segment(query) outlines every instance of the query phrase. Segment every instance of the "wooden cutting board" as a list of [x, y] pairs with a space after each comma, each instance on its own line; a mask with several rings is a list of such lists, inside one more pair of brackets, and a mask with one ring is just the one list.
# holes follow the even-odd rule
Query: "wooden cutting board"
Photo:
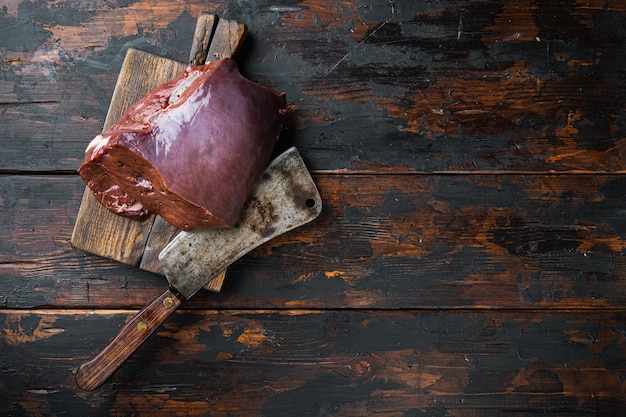
[[[141, 221], [132, 220], [112, 213], [102, 206], [93, 196], [90, 190], [86, 187], [71, 238], [71, 245], [76, 249], [111, 259], [149, 271], [162, 274], [161, 268], [157, 258], [162, 249], [180, 232], [158, 216], [152, 215]], [[105, 122], [103, 130], [108, 129], [115, 121], [119, 119], [127, 108], [157, 86], [174, 78], [184, 71], [186, 64], [135, 49], [129, 49], [127, 53], [119, 75]], [[234, 57], [242, 45], [248, 30], [244, 24], [219, 18], [213, 14], [202, 13], [197, 21], [189, 59], [189, 65], [198, 65], [223, 58]], [[220, 291], [225, 277], [225, 270], [207, 284], [206, 288], [213, 291]]]

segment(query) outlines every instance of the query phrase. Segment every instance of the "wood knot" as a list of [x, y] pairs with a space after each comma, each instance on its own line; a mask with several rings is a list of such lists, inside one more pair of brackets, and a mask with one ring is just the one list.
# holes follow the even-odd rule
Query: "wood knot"
[[203, 51], [205, 50], [197, 52], [193, 60], [193, 64], [196, 65], [201, 65], [205, 63], [206, 61], [207, 55], [207, 51]]
[[355, 375], [359, 376], [363, 376], [371, 371], [371, 364], [364, 360], [360, 360], [354, 367], [354, 371]]

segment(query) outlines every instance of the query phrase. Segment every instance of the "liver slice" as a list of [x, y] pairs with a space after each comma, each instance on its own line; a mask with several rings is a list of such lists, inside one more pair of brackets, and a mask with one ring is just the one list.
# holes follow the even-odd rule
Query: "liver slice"
[[114, 213], [137, 219], [150, 212], [158, 214], [177, 228], [184, 230], [200, 228], [233, 226], [239, 218], [241, 210], [255, 181], [267, 166], [280, 131], [286, 110], [285, 94], [278, 94], [243, 77], [233, 59], [225, 59], [207, 65], [190, 67], [177, 78], [158, 87], [128, 109], [124, 115], [109, 129], [92, 140], [86, 151], [84, 160], [78, 172], [98, 200]]

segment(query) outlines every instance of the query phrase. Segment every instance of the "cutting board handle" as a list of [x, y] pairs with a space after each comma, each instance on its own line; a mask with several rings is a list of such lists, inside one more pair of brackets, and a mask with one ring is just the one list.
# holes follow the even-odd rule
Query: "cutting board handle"
[[125, 325], [115, 338], [94, 358], [80, 366], [76, 374], [76, 381], [79, 387], [88, 391], [94, 390], [103, 384], [137, 349], [177, 308], [184, 300], [169, 288], [164, 293], [143, 309], [129, 322]]

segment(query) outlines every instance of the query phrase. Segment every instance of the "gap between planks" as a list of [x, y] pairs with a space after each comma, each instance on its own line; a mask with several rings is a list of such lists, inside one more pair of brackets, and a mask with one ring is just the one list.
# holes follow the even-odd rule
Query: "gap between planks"
[[[626, 170], [606, 171], [578, 170], [559, 171], [549, 170], [545, 171], [527, 170], [476, 170], [472, 171], [452, 170], [422, 171], [414, 170], [401, 170], [393, 168], [383, 168], [379, 170], [373, 169], [356, 170], [342, 169], [314, 169], [310, 170], [311, 175], [324, 176], [346, 176], [350, 175], [359, 176], [408, 176], [412, 175], [419, 176], [515, 176], [564, 176], [568, 175], [575, 176], [613, 176], [626, 175]], [[43, 171], [29, 170], [4, 170], [0, 169], [0, 175], [12, 176], [79, 176], [76, 170], [47, 170]]]
[[[179, 307], [173, 314], [214, 315], [259, 314], [294, 315], [318, 314], [330, 312], [387, 313], [403, 312], [414, 313], [433, 313], [438, 312], [461, 313], [481, 313], [526, 314], [615, 314], [626, 313], [626, 308], [608, 307], [592, 307], [570, 308], [547, 307], [541, 308], [518, 308], [481, 306], [471, 307], [463, 306], [459, 307], [425, 308], [364, 308], [356, 307], [336, 308], [326, 307], [314, 308], [308, 307], [296, 308], [292, 307], [278, 308], [214, 308], [210, 309], [194, 308], [185, 308], [183, 303], [183, 307]], [[0, 309], [0, 313], [9, 314], [36, 314], [44, 316], [49, 315], [134, 315], [144, 307], [139, 306], [135, 308], [122, 309], [118, 308], [66, 308], [37, 307], [20, 309], [14, 308]]]

